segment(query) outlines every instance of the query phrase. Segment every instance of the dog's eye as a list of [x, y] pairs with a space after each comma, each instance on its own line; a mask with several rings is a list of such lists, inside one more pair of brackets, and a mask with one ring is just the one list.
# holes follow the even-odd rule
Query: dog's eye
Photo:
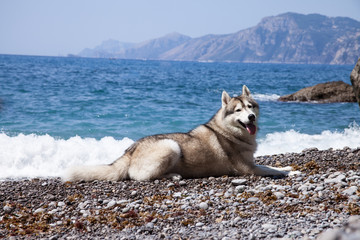
[[252, 104], [251, 106], [249, 103], [248, 108], [252, 108]]
[[241, 109], [237, 109], [234, 111], [239, 112], [241, 111]]

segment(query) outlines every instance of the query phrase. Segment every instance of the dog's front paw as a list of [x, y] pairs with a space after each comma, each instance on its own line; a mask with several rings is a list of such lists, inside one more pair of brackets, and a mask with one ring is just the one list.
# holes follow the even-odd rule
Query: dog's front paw
[[301, 174], [301, 172], [300, 171], [292, 170], [294, 169], [290, 166], [286, 166], [288, 167], [276, 168], [280, 171], [282, 171], [288, 176], [292, 176]]
[[174, 181], [179, 181], [183, 178], [182, 177], [180, 174], [174, 173], [170, 173], [168, 174], [167, 174], [163, 177], [169, 179], [170, 179]]
[[302, 173], [299, 171], [290, 171], [288, 174], [288, 176], [292, 176], [299, 175]]

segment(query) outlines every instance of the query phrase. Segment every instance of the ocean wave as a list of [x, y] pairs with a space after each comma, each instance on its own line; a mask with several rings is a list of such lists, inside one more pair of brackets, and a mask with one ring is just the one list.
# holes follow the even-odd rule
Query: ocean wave
[[[0, 179], [10, 178], [33, 177], [58, 177], [63, 175], [65, 169], [74, 165], [86, 165], [107, 164], [112, 162], [124, 153], [124, 152], [134, 141], [128, 138], [117, 140], [112, 137], [105, 137], [99, 140], [92, 138], [82, 138], [77, 136], [67, 139], [57, 139], [48, 135], [38, 135], [32, 134], [28, 135], [20, 134], [16, 136], [9, 136], [4, 133], [0, 133]], [[258, 149], [255, 156], [268, 155], [291, 152], [300, 152], [306, 148], [316, 147], [321, 150], [331, 148], [340, 149], [346, 146], [353, 148], [360, 147], [360, 126], [353, 122], [350, 126], [342, 131], [324, 131], [320, 134], [310, 135], [291, 130], [284, 132], [277, 132], [268, 134], [263, 138], [258, 140]]]
[[67, 139], [69, 140], [60, 139], [56, 139], [48, 135], [38, 135], [32, 134], [28, 135], [20, 134], [17, 136], [11, 137], [1, 132], [0, 137], [0, 179], [8, 178], [29, 177], [55, 177], [62, 176], [66, 168], [75, 165], [84, 165], [107, 164], [112, 162], [124, 153], [124, 152], [133, 142], [130, 138], [125, 138], [121, 140], [117, 140], [112, 137], [105, 137], [99, 140], [92, 138], [82, 138], [78, 136]]
[[320, 134], [313, 134], [315, 135], [301, 133], [295, 130], [291, 130], [284, 132], [277, 132], [268, 134], [263, 138], [258, 140], [258, 148], [254, 156], [270, 155], [274, 154], [287, 153], [293, 153], [291, 152], [300, 153], [303, 149], [316, 147], [320, 150], [323, 150], [331, 148], [336, 149], [341, 149], [345, 147], [356, 148], [360, 147], [360, 127], [356, 122], [350, 124], [348, 128], [344, 129], [344, 131], [332, 131], [334, 132], [328, 130], [324, 131]]
[[252, 94], [253, 98], [258, 101], [277, 101], [280, 97], [280, 95], [274, 94], [262, 94], [254, 93], [256, 94]]

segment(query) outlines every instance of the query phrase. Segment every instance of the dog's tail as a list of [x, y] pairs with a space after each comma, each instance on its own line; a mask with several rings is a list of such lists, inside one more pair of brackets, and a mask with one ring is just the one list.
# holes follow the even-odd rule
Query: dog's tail
[[83, 166], [77, 166], [69, 168], [65, 174], [63, 178], [64, 181], [85, 181], [102, 180], [117, 181], [122, 180], [128, 178], [128, 171], [130, 164], [130, 158], [124, 155], [111, 164], [107, 165]]

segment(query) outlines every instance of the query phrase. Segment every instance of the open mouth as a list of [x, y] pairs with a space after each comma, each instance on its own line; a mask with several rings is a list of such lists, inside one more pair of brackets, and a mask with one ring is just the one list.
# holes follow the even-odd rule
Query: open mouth
[[255, 125], [253, 123], [245, 124], [241, 121], [239, 120], [237, 121], [248, 131], [250, 135], [254, 135], [255, 134], [257, 129]]

